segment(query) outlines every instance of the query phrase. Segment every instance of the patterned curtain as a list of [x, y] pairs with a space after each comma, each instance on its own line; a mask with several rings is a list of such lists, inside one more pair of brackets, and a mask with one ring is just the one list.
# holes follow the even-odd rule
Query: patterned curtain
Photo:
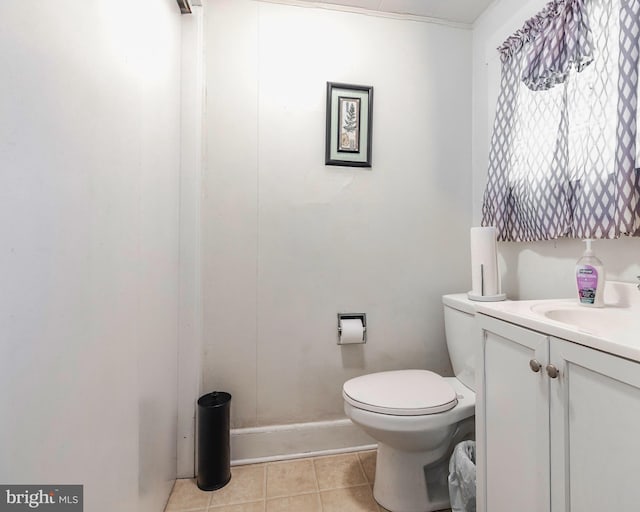
[[502, 65], [502, 76], [489, 158], [488, 182], [484, 197], [482, 224], [496, 226], [499, 240], [526, 241], [553, 239], [563, 236], [585, 238], [616, 238], [622, 235], [640, 236], [640, 171], [640, 138], [636, 128], [640, 119], [638, 112], [640, 35], [640, 0], [554, 0], [499, 47]]

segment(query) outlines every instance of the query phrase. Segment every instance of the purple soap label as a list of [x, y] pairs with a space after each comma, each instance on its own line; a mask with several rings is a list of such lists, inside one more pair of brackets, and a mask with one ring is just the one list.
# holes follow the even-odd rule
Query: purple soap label
[[595, 300], [596, 292], [598, 281], [598, 272], [593, 266], [585, 265], [578, 268], [576, 276], [579, 299], [580, 302], [586, 304], [594, 304]]

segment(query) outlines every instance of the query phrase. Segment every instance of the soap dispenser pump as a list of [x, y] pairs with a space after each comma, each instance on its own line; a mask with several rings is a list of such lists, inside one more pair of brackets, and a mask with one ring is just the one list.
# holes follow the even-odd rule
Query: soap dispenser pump
[[582, 257], [578, 261], [576, 267], [576, 279], [579, 303], [584, 306], [596, 307], [600, 307], [604, 306], [603, 294], [605, 277], [603, 264], [594, 254], [591, 246], [593, 239], [582, 240], [586, 243], [586, 249]]

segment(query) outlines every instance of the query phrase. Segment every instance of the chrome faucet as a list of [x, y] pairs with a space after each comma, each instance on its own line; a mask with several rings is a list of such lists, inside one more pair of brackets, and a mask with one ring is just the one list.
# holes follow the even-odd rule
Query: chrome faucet
[[[638, 289], [639, 291], [640, 289], [640, 282], [637, 287]], [[637, 276], [637, 279], [640, 280], [640, 276]]]

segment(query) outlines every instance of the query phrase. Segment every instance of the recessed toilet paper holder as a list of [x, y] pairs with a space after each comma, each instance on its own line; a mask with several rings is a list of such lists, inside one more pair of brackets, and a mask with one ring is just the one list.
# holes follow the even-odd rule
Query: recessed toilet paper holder
[[367, 326], [366, 313], [337, 313], [337, 323], [338, 337], [337, 344], [342, 345], [341, 339], [342, 331], [342, 320], [352, 319], [357, 320], [361, 320], [363, 328], [363, 334], [362, 343], [366, 343], [367, 335]]

